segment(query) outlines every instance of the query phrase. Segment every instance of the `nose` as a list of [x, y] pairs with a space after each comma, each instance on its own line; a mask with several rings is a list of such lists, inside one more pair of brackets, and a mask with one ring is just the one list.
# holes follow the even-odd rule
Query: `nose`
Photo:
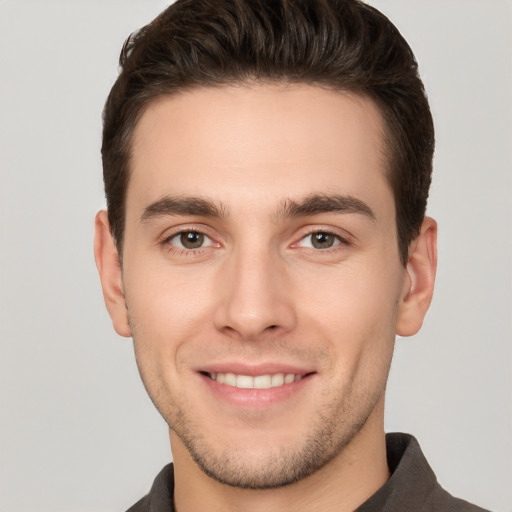
[[293, 292], [286, 274], [285, 265], [278, 256], [263, 250], [257, 252], [245, 249], [239, 251], [225, 261], [219, 277], [218, 287], [219, 291], [217, 306], [214, 316], [214, 323], [216, 328], [232, 336], [236, 336], [245, 340], [256, 340], [265, 336], [271, 332], [277, 334], [291, 331], [296, 323], [296, 314], [293, 302]]

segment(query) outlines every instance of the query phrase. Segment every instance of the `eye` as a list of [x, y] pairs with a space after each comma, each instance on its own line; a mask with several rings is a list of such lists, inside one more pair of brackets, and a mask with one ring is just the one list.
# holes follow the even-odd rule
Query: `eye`
[[168, 243], [180, 249], [191, 250], [197, 249], [213, 245], [213, 241], [206, 235], [198, 231], [183, 231], [178, 233], [167, 239], [167, 243]]
[[338, 245], [342, 243], [343, 240], [339, 236], [332, 233], [321, 231], [311, 233], [301, 239], [298, 245], [305, 247], [316, 249], [316, 250], [329, 249]]

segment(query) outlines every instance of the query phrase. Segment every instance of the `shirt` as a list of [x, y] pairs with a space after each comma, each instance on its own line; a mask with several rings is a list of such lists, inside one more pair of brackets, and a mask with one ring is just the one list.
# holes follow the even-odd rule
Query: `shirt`
[[[355, 512], [490, 512], [452, 496], [440, 486], [433, 471], [426, 460], [416, 439], [411, 435], [400, 433], [386, 434], [387, 461], [391, 475], [387, 482], [371, 497], [357, 508]], [[168, 464], [157, 476], [148, 495], [143, 498], [130, 508], [127, 512], [175, 512], [173, 505], [174, 479], [173, 464]]]

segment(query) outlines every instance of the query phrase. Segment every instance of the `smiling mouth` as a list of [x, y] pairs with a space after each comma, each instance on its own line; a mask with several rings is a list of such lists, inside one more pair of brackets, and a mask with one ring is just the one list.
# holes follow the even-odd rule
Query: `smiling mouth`
[[293, 383], [301, 380], [305, 377], [314, 373], [302, 374], [284, 373], [268, 374], [253, 376], [230, 373], [212, 373], [204, 372], [203, 374], [221, 384], [242, 389], [266, 389], [274, 387], [278, 387]]

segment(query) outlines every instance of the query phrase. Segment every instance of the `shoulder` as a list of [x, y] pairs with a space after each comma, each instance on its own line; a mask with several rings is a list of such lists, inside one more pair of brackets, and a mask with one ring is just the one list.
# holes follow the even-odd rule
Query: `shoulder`
[[491, 512], [487, 510], [470, 503], [464, 500], [454, 497], [445, 490], [438, 484], [437, 484], [428, 498], [422, 511], [427, 512], [440, 512], [444, 511], [449, 512]]
[[155, 479], [149, 493], [128, 509], [126, 512], [173, 512], [174, 474], [173, 465], [168, 463], [160, 472]]
[[136, 503], [129, 508], [126, 512], [149, 512], [150, 510], [150, 495], [147, 495], [141, 499]]
[[395, 433], [386, 435], [386, 442], [388, 465], [391, 475], [389, 479], [373, 496], [357, 509], [357, 512], [480, 512], [490, 512], [466, 501], [454, 497], [441, 487], [432, 469], [425, 458], [417, 441], [413, 436], [401, 433]]

